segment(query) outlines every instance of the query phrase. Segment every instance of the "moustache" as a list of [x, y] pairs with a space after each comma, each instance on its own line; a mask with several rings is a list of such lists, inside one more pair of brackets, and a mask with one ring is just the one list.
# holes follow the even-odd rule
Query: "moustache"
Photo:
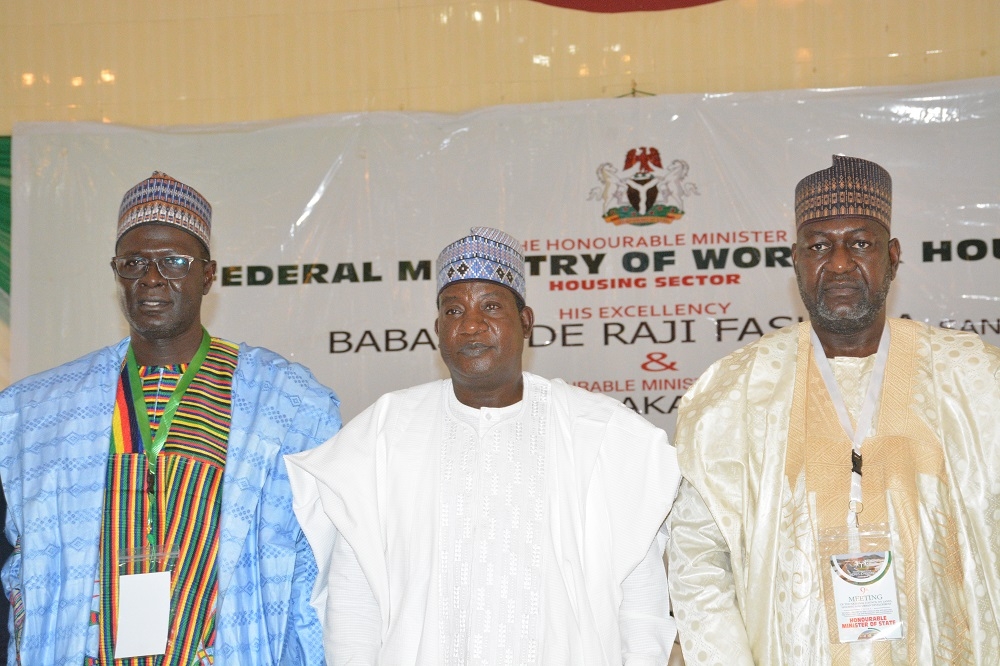
[[868, 287], [866, 283], [862, 280], [849, 279], [821, 280], [818, 286], [821, 291], [825, 291], [841, 289], [854, 289], [863, 291], [867, 291]]

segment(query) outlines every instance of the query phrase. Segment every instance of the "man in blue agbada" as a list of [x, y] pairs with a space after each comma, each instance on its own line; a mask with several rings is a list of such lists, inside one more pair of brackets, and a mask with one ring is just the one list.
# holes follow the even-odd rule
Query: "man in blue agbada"
[[119, 343], [21, 381], [0, 393], [0, 472], [9, 507], [5, 533], [16, 549], [1, 571], [4, 587], [12, 606], [10, 664], [127, 664], [134, 666], [209, 664], [310, 664], [323, 662], [321, 629], [309, 598], [318, 569], [293, 512], [283, 455], [306, 450], [330, 438], [341, 426], [337, 396], [303, 368], [269, 351], [211, 337], [201, 325], [200, 307], [217, 274], [209, 253], [211, 205], [194, 189], [158, 172], [126, 192], [120, 210], [113, 270], [131, 337]]

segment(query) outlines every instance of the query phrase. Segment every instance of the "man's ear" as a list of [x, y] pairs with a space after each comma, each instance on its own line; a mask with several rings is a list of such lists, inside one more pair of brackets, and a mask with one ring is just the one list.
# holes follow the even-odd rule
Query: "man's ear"
[[534, 324], [534, 316], [533, 311], [529, 306], [525, 306], [519, 314], [522, 326], [523, 335], [524, 339], [528, 339]]
[[216, 278], [217, 264], [215, 260], [206, 261], [203, 276], [203, 295], [207, 295], [209, 292]]
[[901, 246], [897, 238], [892, 238], [889, 242], [888, 247], [891, 270], [891, 275], [894, 280], [898, 267], [901, 261]]

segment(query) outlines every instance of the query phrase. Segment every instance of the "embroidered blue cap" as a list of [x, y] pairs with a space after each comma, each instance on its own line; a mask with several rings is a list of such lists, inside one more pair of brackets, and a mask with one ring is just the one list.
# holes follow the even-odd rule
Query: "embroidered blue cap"
[[193, 235], [209, 250], [212, 205], [198, 192], [164, 173], [157, 171], [148, 178], [140, 182], [125, 193], [120, 206], [116, 244], [126, 232], [138, 226], [154, 223], [176, 226]]
[[437, 294], [453, 282], [468, 280], [484, 280], [498, 283], [512, 290], [523, 304], [526, 292], [524, 259], [520, 242], [510, 235], [500, 230], [488, 227], [473, 227], [469, 235], [450, 244], [442, 250], [437, 260]]

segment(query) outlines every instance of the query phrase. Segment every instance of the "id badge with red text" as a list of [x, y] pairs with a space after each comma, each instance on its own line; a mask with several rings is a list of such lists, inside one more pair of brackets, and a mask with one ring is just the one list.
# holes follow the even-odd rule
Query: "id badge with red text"
[[895, 554], [890, 545], [890, 533], [879, 525], [857, 529], [848, 528], [824, 531], [820, 539], [821, 564], [829, 571], [829, 586], [825, 586], [827, 601], [826, 606], [831, 642], [844, 643], [877, 640], [893, 640], [903, 638], [903, 627], [897, 591]]

